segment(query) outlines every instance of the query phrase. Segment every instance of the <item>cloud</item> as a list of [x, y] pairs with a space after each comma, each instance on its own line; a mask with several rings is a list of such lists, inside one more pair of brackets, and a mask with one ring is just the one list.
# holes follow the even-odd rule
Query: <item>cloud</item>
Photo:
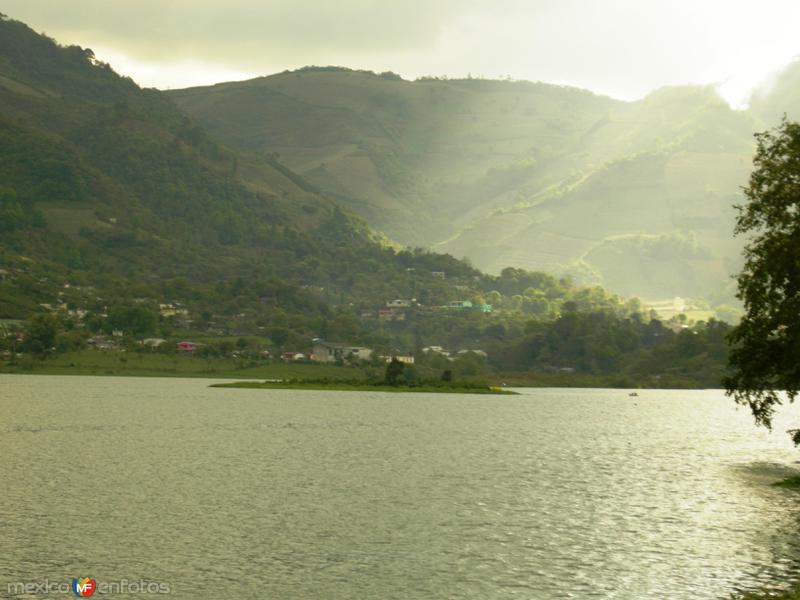
[[4, 4], [10, 16], [45, 26], [50, 33], [62, 32], [73, 38], [91, 39], [104, 46], [116, 45], [138, 59], [149, 60], [167, 56], [172, 59], [213, 58], [226, 61], [233, 60], [244, 66], [258, 65], [267, 54], [272, 61], [316, 56], [325, 51], [344, 52], [394, 51], [433, 43], [448, 15], [470, 6], [470, 0], [406, 0], [402, 2], [376, 2], [368, 0], [338, 0], [334, 2], [300, 2], [289, 0], [254, 1], [250, 0], [162, 0], [111, 1], [107, 0], [40, 0], [36, 2], [12, 0]]
[[575, 85], [630, 99], [667, 84], [720, 82], [739, 95], [756, 80], [800, 52], [800, 41], [792, 26], [800, 20], [800, 4], [790, 0], [763, 0], [757, 4], [719, 0], [450, 0], [225, 0], [5, 0], [4, 11], [63, 42], [89, 46], [119, 70], [147, 85], [172, 86], [211, 82], [213, 77], [239, 78], [312, 64], [336, 64], [376, 70], [393, 70], [409, 77], [431, 74], [505, 76]]

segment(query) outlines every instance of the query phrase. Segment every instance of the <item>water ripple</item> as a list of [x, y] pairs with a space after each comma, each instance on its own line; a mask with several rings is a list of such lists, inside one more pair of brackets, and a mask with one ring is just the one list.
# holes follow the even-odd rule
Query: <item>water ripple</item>
[[0, 475], [4, 484], [0, 505], [0, 598], [9, 582], [62, 581], [87, 573], [102, 581], [146, 579], [167, 582], [177, 598], [472, 598], [484, 600], [512, 598], [711, 599], [772, 585], [777, 590], [800, 581], [800, 495], [769, 484], [798, 470], [798, 457], [785, 435], [762, 432], [720, 392], [646, 391], [633, 404], [623, 392], [608, 390], [528, 390], [519, 397], [366, 394], [313, 391], [208, 389], [202, 380], [0, 376]]

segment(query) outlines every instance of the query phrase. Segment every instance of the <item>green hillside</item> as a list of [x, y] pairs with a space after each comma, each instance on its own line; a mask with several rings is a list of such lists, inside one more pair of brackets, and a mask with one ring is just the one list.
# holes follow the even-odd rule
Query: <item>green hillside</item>
[[[360, 207], [349, 185], [363, 184], [359, 177], [336, 179], [343, 187], [337, 193], [322, 185], [331, 157], [318, 155], [309, 169], [254, 144], [233, 149], [184, 113], [167, 94], [141, 88], [95, 59], [90, 49], [61, 46], [16, 21], [0, 17], [0, 370], [14, 372], [125, 373], [156, 374], [270, 373], [283, 352], [309, 354], [316, 337], [375, 349], [371, 362], [339, 367], [336, 377], [382, 377], [387, 354], [412, 354], [418, 362], [403, 375], [406, 379], [498, 377], [547, 384], [681, 386], [716, 385], [724, 367], [726, 324], [703, 317], [687, 324], [685, 314], [663, 323], [633, 300], [544, 273], [506, 267], [499, 276], [484, 274], [463, 260], [422, 250], [400, 250], [336, 203]], [[328, 136], [343, 164], [358, 159], [386, 196], [366, 195], [379, 215], [393, 215], [410, 230], [435, 231], [479, 203], [480, 195], [463, 193], [457, 205], [427, 204], [437, 183], [431, 174], [448, 170], [464, 189], [501, 191], [513, 184], [547, 183], [573, 159], [552, 158], [553, 169], [536, 170], [534, 162], [475, 174], [469, 163], [482, 164], [483, 151], [467, 158], [448, 145], [459, 136], [429, 135], [437, 120], [430, 115], [426, 126], [408, 120], [408, 112], [389, 95], [366, 101], [356, 92], [337, 101], [362, 106], [361, 114], [347, 108], [328, 111], [351, 129], [328, 126], [326, 118], [281, 126], [285, 143], [318, 134]], [[530, 130], [564, 144], [579, 106], [616, 106], [584, 92], [520, 83], [519, 91], [536, 95], [563, 119], [546, 126], [531, 118]], [[441, 85], [448, 107], [440, 110], [441, 123], [456, 104], [466, 122], [484, 109], [482, 102], [507, 102], [505, 83], [465, 82], [412, 87], [420, 107], [429, 102], [427, 91]], [[510, 140], [511, 118], [500, 136], [491, 138], [492, 127], [453, 130], [483, 148], [522, 148], [521, 142]], [[393, 76], [347, 75], [369, 83], [410, 86]], [[342, 145], [346, 136], [366, 135], [355, 155]], [[283, 102], [284, 122], [291, 122], [296, 103]], [[694, 239], [674, 242], [695, 252]], [[241, 125], [237, 132], [245, 140], [249, 129]]]
[[[453, 285], [430, 276], [432, 269], [470, 277], [478, 272], [448, 257], [400, 256], [359, 220], [343, 212], [311, 184], [275, 160], [229, 149], [212, 138], [159, 91], [142, 89], [93, 57], [92, 50], [60, 46], [19, 22], [2, 18], [0, 27], [0, 318], [23, 318], [43, 303], [53, 305], [73, 295], [72, 302], [97, 304], [99, 312], [116, 300], [202, 300], [208, 312], [236, 313], [259, 304], [259, 298], [303, 317], [305, 322], [330, 313], [328, 302], [363, 297], [375, 302], [410, 293], [413, 287], [430, 280], [429, 293], [443, 293]], [[413, 278], [407, 269], [417, 266], [426, 268]], [[214, 305], [214, 298], [225, 298], [225, 305]]]
[[437, 248], [459, 255], [468, 255], [477, 249], [481, 259], [475, 261], [477, 265], [490, 271], [510, 265], [522, 268], [570, 272], [577, 278], [603, 285], [621, 293], [652, 299], [676, 296], [703, 297], [718, 303], [726, 302], [733, 292], [733, 282], [727, 285], [728, 275], [738, 269], [740, 247], [731, 234], [734, 217], [733, 204], [738, 201], [738, 184], [750, 166], [746, 157], [734, 154], [710, 154], [682, 151], [646, 154], [614, 162], [550, 193], [512, 207], [495, 211]]
[[[577, 89], [530, 82], [425, 79], [410, 82], [388, 73], [377, 74], [332, 67], [310, 67], [252, 80], [170, 92], [178, 105], [232, 146], [275, 157], [396, 240], [468, 257], [477, 267], [496, 273], [508, 266], [573, 274], [585, 281], [603, 284], [618, 292], [656, 299], [677, 296], [702, 297], [713, 302], [731, 301], [730, 275], [737, 269], [740, 246], [731, 241], [733, 208], [748, 174], [753, 147], [752, 134], [762, 126], [759, 115], [731, 110], [710, 87], [664, 88], [637, 102], [621, 102]], [[693, 250], [687, 253], [676, 240], [690, 239]]]
[[[379, 75], [345, 69], [312, 67], [256, 80], [175, 91], [169, 94], [186, 111], [200, 120], [216, 136], [233, 146], [265, 154], [278, 154], [282, 162], [366, 217], [368, 221], [402, 243], [428, 245], [444, 227], [451, 232], [451, 223], [487, 196], [505, 193], [509, 180], [528, 179], [532, 170], [548, 184], [563, 176], [562, 165], [532, 169], [533, 160], [551, 160], [538, 154], [537, 144], [544, 150], [570, 145], [577, 134], [591, 128], [615, 102], [583, 91], [541, 84], [492, 82], [476, 80], [406, 82], [390, 74]], [[527, 161], [525, 166], [507, 169], [514, 156]]]

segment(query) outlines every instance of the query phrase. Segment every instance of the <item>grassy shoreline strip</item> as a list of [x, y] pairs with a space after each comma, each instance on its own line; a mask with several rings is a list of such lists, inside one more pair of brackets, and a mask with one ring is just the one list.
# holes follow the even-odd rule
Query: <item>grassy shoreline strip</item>
[[[52, 356], [41, 360], [26, 356], [14, 362], [0, 361], [0, 373], [7, 374], [118, 376], [222, 378], [234, 380], [264, 380], [275, 379], [304, 381], [332, 380], [365, 382], [372, 381], [366, 369], [314, 363], [289, 363], [227, 358], [207, 358], [146, 352], [118, 352], [86, 349]], [[700, 389], [717, 386], [700, 384], [678, 376], [641, 378], [630, 378], [622, 374], [529, 372], [485, 372], [480, 375], [480, 384], [502, 387], [543, 387], [649, 389]], [[420, 381], [437, 384], [432, 378], [436, 373], [423, 372], [420, 368]], [[470, 387], [471, 381], [458, 377], [457, 387]]]
[[403, 385], [393, 386], [378, 384], [347, 382], [325, 382], [303, 381], [268, 382], [246, 381], [236, 381], [238, 382], [212, 384], [208, 387], [225, 388], [256, 389], [305, 389], [335, 391], [373, 391], [396, 393], [445, 393], [468, 394], [517, 395], [517, 392], [489, 386], [475, 386]]

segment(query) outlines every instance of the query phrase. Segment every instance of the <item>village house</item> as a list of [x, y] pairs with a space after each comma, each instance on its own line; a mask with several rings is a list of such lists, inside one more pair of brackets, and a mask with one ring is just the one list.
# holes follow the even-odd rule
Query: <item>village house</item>
[[468, 300], [461, 300], [457, 301], [452, 301], [444, 307], [448, 309], [467, 310], [476, 310], [485, 313], [492, 313], [492, 305], [488, 304], [474, 304]]
[[163, 304], [159, 304], [159, 314], [164, 317], [179, 316], [188, 316], [188, 310], [179, 306], [178, 303], [174, 304], [165, 304], [161, 303]]
[[383, 322], [388, 321], [404, 321], [406, 317], [405, 312], [398, 308], [382, 308], [378, 310], [378, 319]]
[[437, 345], [433, 345], [431, 346], [425, 347], [421, 350], [426, 353], [432, 352], [442, 354], [450, 354], [442, 347]]
[[667, 327], [674, 333], [680, 333], [684, 331], [689, 330], [689, 326], [684, 323], [678, 322], [667, 323]]
[[411, 353], [407, 352], [396, 352], [389, 355], [383, 355], [379, 357], [387, 363], [390, 363], [394, 359], [401, 363], [408, 365], [413, 365], [415, 362], [415, 357]]
[[468, 300], [464, 300], [462, 301], [452, 301], [446, 305], [446, 308], [453, 309], [471, 309], [473, 306], [472, 302]]
[[178, 350], [184, 353], [189, 354], [194, 354], [198, 348], [198, 344], [188, 341], [182, 341], [177, 343]]
[[451, 360], [453, 360], [450, 355], [449, 351], [440, 346], [431, 346], [422, 348], [422, 351], [426, 354], [432, 353], [440, 355]]
[[101, 335], [91, 337], [87, 343], [97, 349], [106, 350], [116, 350], [119, 348], [118, 343], [114, 340], [109, 339], [105, 336]]
[[474, 354], [484, 359], [488, 358], [488, 354], [484, 351], [479, 349], [462, 349], [457, 352], [457, 356], [464, 356], [470, 354]]
[[365, 360], [370, 360], [372, 356], [373, 350], [365, 347], [329, 342], [319, 339], [315, 339], [311, 359], [316, 362], [328, 363], [332, 363], [340, 361]]
[[306, 359], [306, 355], [302, 353], [293, 351], [289, 351], [281, 353], [281, 358], [284, 362], [299, 361]]
[[386, 307], [391, 308], [409, 308], [416, 303], [416, 298], [410, 299], [397, 299], [386, 302]]
[[88, 312], [87, 310], [80, 308], [70, 309], [66, 312], [70, 316], [82, 321]]

